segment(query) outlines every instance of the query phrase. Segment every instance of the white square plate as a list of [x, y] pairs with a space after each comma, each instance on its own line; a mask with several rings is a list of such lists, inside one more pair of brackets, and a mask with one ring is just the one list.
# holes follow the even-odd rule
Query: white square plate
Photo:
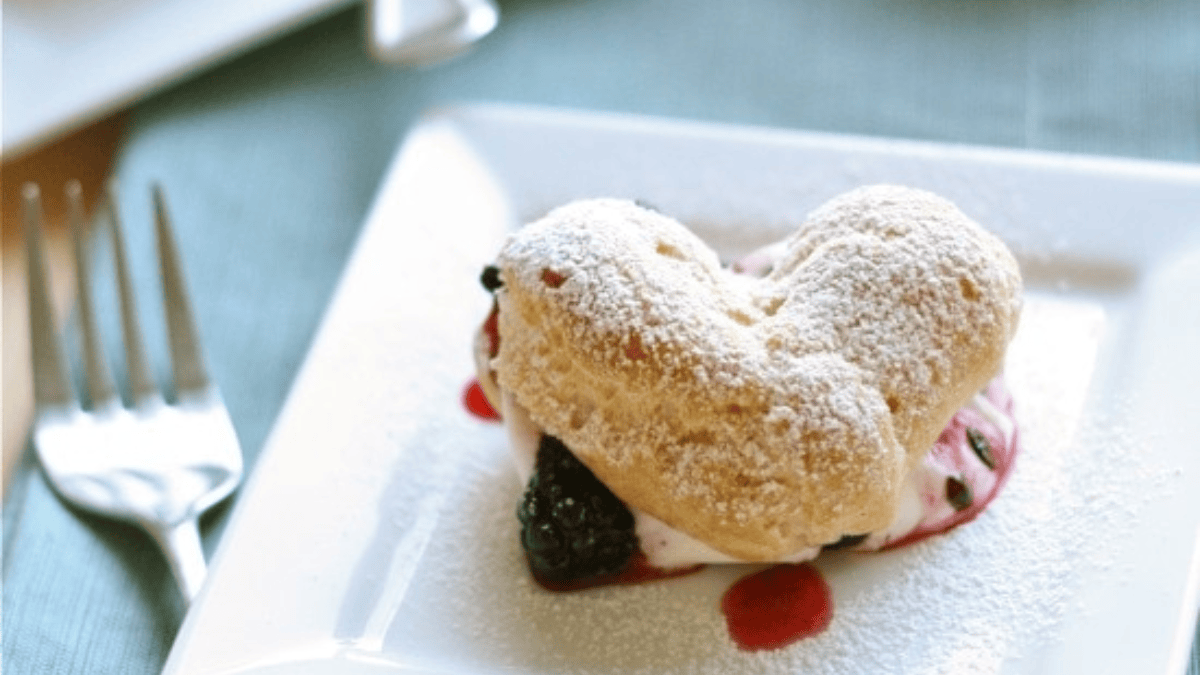
[[[238, 503], [204, 590], [186, 620], [165, 671], [171, 675], [231, 673], [521, 672], [1092, 673], [1183, 673], [1197, 614], [1200, 513], [1200, 411], [1194, 391], [1200, 375], [1200, 168], [497, 106], [436, 110], [415, 127], [384, 180], [355, 251], [282, 414]], [[776, 652], [741, 653], [728, 639], [718, 605], [722, 591], [746, 569], [726, 566], [671, 581], [556, 596], [530, 583], [517, 542], [514, 509], [520, 491], [499, 427], [467, 415], [459, 398], [472, 373], [471, 340], [491, 301], [476, 279], [507, 231], [572, 198], [606, 195], [643, 199], [688, 224], [727, 256], [785, 236], [814, 206], [854, 185], [896, 181], [939, 192], [1006, 240], [1021, 260], [1027, 283], [1027, 309], [1006, 366], [1022, 426], [1024, 453], [1005, 492], [979, 519], [944, 536], [888, 554], [832, 554], [818, 562], [833, 590], [836, 618], [825, 633]]]

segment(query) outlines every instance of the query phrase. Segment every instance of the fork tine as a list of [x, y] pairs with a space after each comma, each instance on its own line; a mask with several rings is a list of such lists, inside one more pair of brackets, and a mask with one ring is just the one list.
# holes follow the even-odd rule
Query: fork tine
[[39, 409], [46, 407], [63, 407], [78, 406], [55, 325], [55, 320], [46, 280], [41, 236], [42, 214], [40, 191], [35, 183], [26, 183], [23, 188], [23, 203], [27, 261], [28, 294], [30, 317], [30, 330], [35, 400]]
[[91, 293], [91, 276], [90, 263], [87, 252], [82, 189], [78, 180], [72, 180], [67, 183], [65, 190], [68, 208], [68, 217], [73, 237], [76, 274], [76, 290], [85, 369], [88, 388], [93, 408], [99, 410], [119, 404], [111, 372], [107, 364], [96, 323]]
[[177, 394], [200, 393], [208, 389], [209, 381], [202, 355], [198, 331], [193, 315], [183, 276], [182, 267], [161, 186], [155, 184], [152, 188], [156, 219], [158, 245], [172, 364]]
[[116, 185], [115, 181], [109, 184], [106, 201], [113, 244], [114, 265], [117, 279], [127, 374], [132, 400], [136, 408], [161, 401], [161, 396], [151, 376], [138, 319], [136, 297], [131, 283], [122, 224], [119, 210]]

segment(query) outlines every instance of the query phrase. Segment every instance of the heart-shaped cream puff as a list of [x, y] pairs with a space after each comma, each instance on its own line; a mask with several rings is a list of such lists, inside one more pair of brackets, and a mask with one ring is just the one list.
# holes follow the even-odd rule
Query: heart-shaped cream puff
[[1004, 245], [945, 200], [926, 192], [893, 186], [873, 186], [849, 192], [819, 208], [783, 243], [769, 270], [757, 278], [723, 268], [715, 253], [676, 220], [626, 201], [605, 199], [574, 202], [513, 233], [496, 260], [499, 347], [490, 363], [499, 384], [544, 432], [561, 440], [622, 501], [739, 560], [775, 560], [855, 534], [877, 531], [893, 522], [905, 476], [926, 455], [953, 414], [997, 373], [1018, 322], [1022, 284], [1016, 262]]

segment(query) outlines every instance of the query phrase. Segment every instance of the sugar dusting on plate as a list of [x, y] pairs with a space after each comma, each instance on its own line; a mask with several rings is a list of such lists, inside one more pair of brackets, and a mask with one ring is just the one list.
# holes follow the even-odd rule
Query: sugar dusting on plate
[[566, 594], [545, 593], [529, 577], [516, 536], [515, 503], [520, 490], [499, 429], [478, 424], [461, 437], [460, 469], [436, 487], [454, 494], [383, 642], [384, 652], [408, 663], [502, 671], [604, 673], [618, 672], [1001, 673], [1051, 639], [1067, 612], [1083, 610], [1075, 605], [1077, 579], [1107, 573], [1124, 536], [1137, 527], [1140, 508], [1151, 498], [1146, 485], [1169, 489], [1170, 470], [1151, 466], [1132, 448], [1143, 441], [1105, 421], [1103, 412], [1083, 413], [1107, 321], [1100, 304], [1030, 295], [1005, 373], [1016, 400], [1025, 450], [1003, 494], [977, 520], [920, 544], [882, 554], [837, 553], [817, 561], [834, 592], [834, 619], [825, 633], [773, 652], [740, 652], [728, 637], [719, 606], [722, 591], [752, 566], [715, 566], [694, 577]]

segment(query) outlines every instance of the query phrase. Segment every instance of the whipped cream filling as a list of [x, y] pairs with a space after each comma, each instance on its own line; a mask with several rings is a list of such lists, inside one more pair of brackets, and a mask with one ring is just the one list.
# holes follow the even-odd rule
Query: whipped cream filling
[[[1010, 416], [999, 409], [993, 401], [1005, 394], [998, 379], [977, 395], [956, 414], [933, 448], [907, 475], [902, 486], [895, 519], [886, 528], [870, 533], [846, 533], [850, 535], [866, 534], [866, 538], [849, 549], [860, 551], [878, 550], [903, 541], [915, 534], [937, 532], [954, 525], [964, 508], [946, 497], [948, 480], [960, 481], [979, 499], [995, 493], [1004, 475], [961, 440], [963, 428], [973, 425], [988, 427], [988, 436], [1001, 441], [1005, 458], [1015, 442], [1016, 428]], [[629, 507], [634, 517], [639, 546], [652, 566], [663, 570], [705, 563], [739, 563], [744, 561], [724, 553], [636, 508]], [[502, 389], [500, 404], [516, 470], [523, 485], [527, 484], [534, 470], [538, 448], [543, 431], [508, 391]], [[803, 549], [773, 562], [797, 563], [814, 558], [823, 550], [818, 546]]]

